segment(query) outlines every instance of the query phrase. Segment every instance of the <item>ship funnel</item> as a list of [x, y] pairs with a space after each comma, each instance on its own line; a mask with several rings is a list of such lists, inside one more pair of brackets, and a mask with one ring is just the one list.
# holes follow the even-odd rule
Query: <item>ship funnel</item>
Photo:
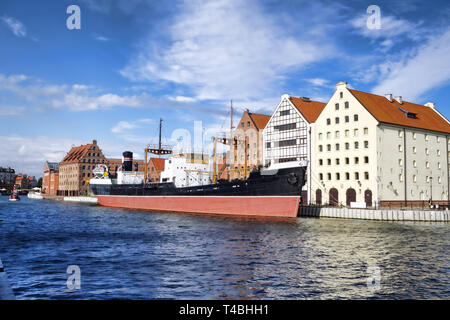
[[132, 171], [133, 155], [133, 153], [129, 151], [125, 151], [124, 153], [123, 151], [122, 164], [122, 170], [125, 171]]

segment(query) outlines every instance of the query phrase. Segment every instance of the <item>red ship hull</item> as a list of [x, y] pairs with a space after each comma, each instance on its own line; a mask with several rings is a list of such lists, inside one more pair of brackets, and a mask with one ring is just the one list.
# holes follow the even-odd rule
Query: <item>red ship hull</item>
[[102, 206], [119, 208], [148, 210], [158, 212], [176, 212], [206, 214], [218, 214], [248, 216], [283, 217], [297, 217], [300, 200], [300, 196], [136, 196], [104, 195], [97, 195], [97, 203]]

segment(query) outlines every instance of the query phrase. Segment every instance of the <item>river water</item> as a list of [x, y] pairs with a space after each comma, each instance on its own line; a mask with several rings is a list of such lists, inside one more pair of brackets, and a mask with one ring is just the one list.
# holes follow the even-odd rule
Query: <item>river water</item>
[[[114, 209], [85, 205], [29, 199], [23, 196], [20, 202], [12, 203], [0, 196], [0, 256], [17, 299], [299, 299], [450, 299], [450, 225], [443, 223], [412, 223], [363, 221], [355, 220], [302, 218], [291, 220], [244, 218], [159, 213]], [[76, 265], [80, 271], [80, 289], [67, 287], [67, 267]]]

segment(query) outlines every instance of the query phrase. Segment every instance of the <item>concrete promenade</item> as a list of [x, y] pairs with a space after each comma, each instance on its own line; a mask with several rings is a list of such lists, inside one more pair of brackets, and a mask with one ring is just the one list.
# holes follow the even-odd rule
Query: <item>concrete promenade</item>
[[412, 221], [435, 222], [450, 222], [450, 211], [446, 210], [412, 210], [384, 209], [375, 210], [367, 209], [356, 209], [342, 208], [322, 207], [324, 208], [306, 206], [299, 208], [299, 217], [320, 217], [333, 218], [356, 219], [368, 220], [389, 221]]

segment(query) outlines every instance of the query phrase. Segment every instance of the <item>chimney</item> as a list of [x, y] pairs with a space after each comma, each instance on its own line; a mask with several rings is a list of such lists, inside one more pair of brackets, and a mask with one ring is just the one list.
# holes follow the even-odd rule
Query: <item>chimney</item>
[[395, 97], [395, 99], [399, 104], [403, 104], [402, 96], [399, 96]]
[[393, 100], [393, 94], [385, 94], [385, 96], [389, 101], [390, 102], [394, 101]]
[[426, 104], [425, 102], [425, 106], [429, 107], [433, 109], [435, 108], [435, 103], [431, 102], [427, 102]]
[[308, 97], [301, 97], [302, 101], [306, 102], [310, 102], [310, 98]]
[[339, 81], [336, 85], [337, 89], [342, 88], [347, 88], [347, 82], [341, 81]]

